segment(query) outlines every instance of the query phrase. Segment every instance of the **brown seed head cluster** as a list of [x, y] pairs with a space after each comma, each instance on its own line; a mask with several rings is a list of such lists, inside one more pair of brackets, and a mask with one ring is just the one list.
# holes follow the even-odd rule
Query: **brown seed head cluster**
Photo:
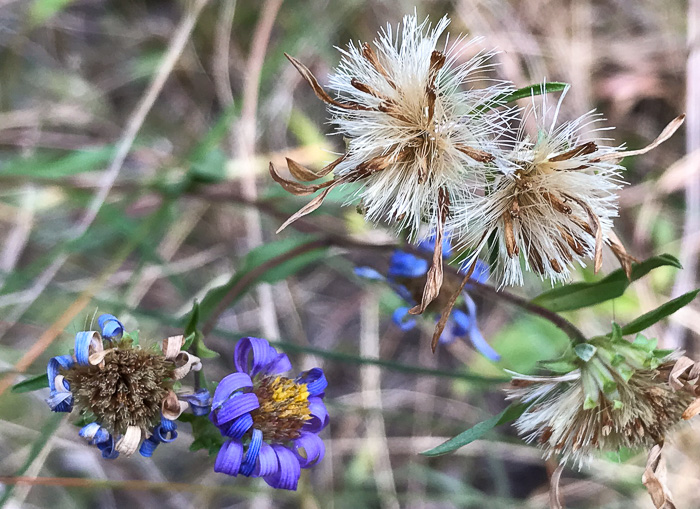
[[76, 406], [95, 415], [95, 420], [113, 435], [123, 435], [129, 426], [135, 426], [147, 432], [160, 422], [162, 401], [172, 388], [175, 364], [160, 354], [136, 348], [128, 341], [122, 341], [104, 355], [104, 364], [92, 365], [75, 365], [62, 373], [70, 385]]

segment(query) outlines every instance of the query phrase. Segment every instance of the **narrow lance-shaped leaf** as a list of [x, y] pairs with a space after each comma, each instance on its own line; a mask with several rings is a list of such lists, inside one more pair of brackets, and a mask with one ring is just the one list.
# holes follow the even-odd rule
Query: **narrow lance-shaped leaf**
[[668, 316], [674, 313], [694, 300], [697, 295], [700, 291], [699, 289], [687, 293], [663, 304], [655, 309], [642, 315], [626, 325], [622, 329], [622, 335], [628, 335], [634, 334], [644, 330]]
[[599, 281], [574, 283], [553, 289], [543, 293], [533, 299], [533, 303], [547, 308], [555, 312], [568, 311], [587, 307], [622, 296], [630, 283], [641, 278], [656, 268], [666, 266], [681, 268], [680, 262], [674, 257], [668, 254], [664, 254], [647, 259], [640, 263], [632, 263], [629, 280], [623, 269], [618, 269]]
[[14, 393], [23, 393], [30, 392], [42, 389], [49, 387], [49, 382], [46, 373], [41, 373], [43, 374], [36, 375], [26, 379], [14, 385], [11, 390]]
[[569, 86], [567, 83], [557, 82], [549, 82], [542, 84], [534, 84], [518, 89], [514, 91], [501, 94], [487, 104], [475, 108], [475, 112], [482, 112], [490, 110], [502, 105], [521, 99], [537, 95], [562, 91]]
[[511, 405], [499, 414], [485, 421], [479, 423], [449, 440], [432, 449], [421, 453], [426, 456], [436, 456], [450, 453], [480, 438], [486, 433], [497, 426], [515, 420], [524, 413], [528, 406], [527, 404], [521, 404], [517, 405]]

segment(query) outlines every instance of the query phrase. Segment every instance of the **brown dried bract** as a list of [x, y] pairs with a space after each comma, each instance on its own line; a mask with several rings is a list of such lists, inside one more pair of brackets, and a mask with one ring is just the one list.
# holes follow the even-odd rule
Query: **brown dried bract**
[[384, 77], [387, 82], [392, 88], [396, 89], [396, 86], [386, 70], [379, 61], [376, 55], [371, 47], [368, 43], [363, 43], [362, 50], [363, 56], [375, 69], [378, 73]]
[[457, 145], [456, 149], [465, 154], [472, 159], [478, 162], [487, 163], [494, 161], [495, 157], [491, 154], [487, 152], [470, 147], [462, 145]]
[[274, 181], [278, 183], [287, 191], [297, 196], [302, 196], [309, 195], [321, 189], [327, 188], [333, 184], [334, 180], [315, 185], [304, 185], [294, 181], [283, 178], [285, 177], [280, 176], [272, 162], [269, 165], [269, 172]]
[[550, 162], [559, 162], [568, 160], [578, 156], [587, 155], [593, 153], [597, 150], [597, 145], [593, 142], [589, 142], [578, 146], [566, 152], [550, 158], [547, 160]]
[[301, 75], [311, 86], [317, 97], [328, 104], [341, 108], [351, 110], [368, 110], [369, 108], [353, 102], [348, 102], [346, 103], [337, 101], [330, 96], [320, 85], [314, 76], [308, 68], [298, 60], [286, 53], [284, 54]]
[[517, 245], [513, 229], [513, 219], [510, 211], [505, 211], [502, 215], [504, 223], [504, 227], [505, 243], [508, 256], [511, 258], [518, 256], [520, 251]]
[[588, 215], [589, 220], [589, 224], [588, 226], [592, 228], [592, 233], [595, 238], [594, 267], [594, 272], [597, 273], [602, 266], [602, 256], [603, 234], [601, 225], [598, 217], [586, 202], [570, 195], [565, 195], [566, 198], [574, 201], [585, 210]]
[[346, 155], [342, 155], [328, 165], [317, 171], [310, 170], [289, 158], [286, 159], [290, 173], [298, 180], [306, 182], [316, 180], [325, 176], [334, 170], [337, 165], [345, 159]]
[[449, 197], [445, 188], [440, 188], [438, 195], [438, 208], [435, 244], [433, 255], [432, 264], [428, 272], [421, 303], [409, 310], [409, 314], [418, 314], [423, 313], [429, 304], [438, 296], [443, 280], [443, 262], [442, 258], [444, 229], [445, 222], [449, 213]]
[[433, 353], [435, 352], [440, 338], [454, 307], [457, 300], [476, 268], [477, 258], [475, 257], [460, 285], [451, 296], [446, 306], [442, 309], [440, 318], [434, 330], [431, 345], [431, 349]]

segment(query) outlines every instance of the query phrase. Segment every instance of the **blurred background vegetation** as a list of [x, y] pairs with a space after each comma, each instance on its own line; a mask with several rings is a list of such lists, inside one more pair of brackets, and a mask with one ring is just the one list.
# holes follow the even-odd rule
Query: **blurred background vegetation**
[[[293, 507], [316, 508], [546, 507], [549, 465], [506, 426], [452, 455], [430, 459], [417, 454], [505, 408], [500, 385], [486, 383], [478, 377], [503, 377], [503, 368], [532, 373], [537, 360], [555, 357], [567, 343], [563, 334], [548, 323], [495, 300], [478, 299], [480, 325], [485, 337], [504, 357], [494, 366], [461, 341], [430, 354], [431, 318], [404, 334], [389, 319], [398, 300], [388, 288], [361, 280], [352, 274], [354, 265], [385, 267], [391, 251], [361, 246], [394, 242], [387, 230], [371, 228], [335, 191], [320, 211], [277, 236], [274, 230], [305, 201], [288, 195], [267, 176], [268, 161], [284, 166], [285, 155], [311, 167], [321, 167], [344, 143], [325, 122], [325, 109], [282, 54], [287, 51], [307, 64], [323, 84], [340, 57], [336, 49], [351, 40], [372, 41], [380, 28], [417, 9], [418, 17], [451, 15], [450, 33], [482, 36], [481, 48], [499, 48], [497, 74], [521, 87], [547, 79], [573, 84], [562, 112], [569, 119], [597, 107], [616, 128], [609, 137], [634, 149], [651, 141], [671, 119], [686, 110], [688, 126], [655, 152], [625, 162], [629, 170], [616, 229], [630, 253], [642, 259], [662, 252], [682, 256], [686, 271], [664, 267], [632, 285], [622, 298], [566, 315], [588, 335], [609, 332], [611, 320], [624, 323], [694, 285], [698, 244], [697, 192], [699, 139], [684, 141], [685, 132], [699, 134], [698, 88], [700, 70], [688, 64], [688, 24], [700, 25], [697, 2], [638, 0], [455, 0], [451, 1], [211, 0], [0, 0], [0, 307], [0, 472], [4, 507]], [[10, 384], [44, 371], [48, 358], [69, 351], [75, 333], [88, 327], [97, 310], [117, 315], [147, 343], [180, 332], [195, 299], [204, 300], [203, 321], [207, 345], [222, 355], [206, 362], [207, 377], [216, 381], [233, 369], [231, 355], [235, 340], [244, 335], [265, 336], [291, 355], [299, 368], [324, 367], [330, 384], [327, 394], [332, 423], [325, 433], [328, 454], [322, 464], [303, 474], [298, 493], [274, 492], [260, 480], [216, 475], [206, 452], [187, 453], [193, 437], [182, 423], [178, 440], [149, 458], [103, 460], [97, 449], [85, 446], [70, 418], [50, 413], [42, 392], [16, 394]], [[641, 482], [644, 453], [596, 459], [589, 470], [565, 471], [561, 487], [569, 507], [652, 508]], [[679, 507], [695, 507], [700, 483], [700, 435], [688, 426], [671, 438], [668, 449], [670, 485]], [[683, 345], [693, 355], [700, 330], [700, 311], [695, 303], [647, 332], [665, 346]], [[263, 263], [308, 240], [309, 233], [352, 239], [319, 247], [281, 265]], [[549, 287], [531, 276], [517, 293], [530, 298]], [[9, 476], [40, 477], [33, 484], [17, 484]], [[603, 273], [617, 268], [607, 255]], [[600, 278], [582, 270], [577, 279]]]

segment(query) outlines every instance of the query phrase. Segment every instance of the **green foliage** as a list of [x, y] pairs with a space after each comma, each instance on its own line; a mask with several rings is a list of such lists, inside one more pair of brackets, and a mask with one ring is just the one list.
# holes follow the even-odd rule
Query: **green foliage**
[[633, 264], [630, 278], [628, 279], [623, 269], [617, 269], [599, 281], [593, 282], [579, 282], [558, 287], [543, 293], [532, 300], [533, 303], [557, 312], [574, 310], [591, 306], [622, 296], [630, 283], [639, 279], [657, 267], [669, 266], [677, 268], [682, 268], [679, 261], [674, 257], [668, 254], [663, 254], [648, 259], [638, 264]]
[[512, 92], [505, 93], [497, 97], [488, 104], [476, 108], [477, 112], [487, 111], [494, 108], [494, 105], [501, 105], [510, 103], [521, 99], [539, 95], [562, 91], [570, 85], [565, 83], [555, 82], [550, 82], [543, 84], [535, 84], [520, 88]]
[[178, 419], [179, 421], [190, 423], [194, 440], [190, 446], [190, 451], [195, 451], [203, 449], [207, 451], [210, 456], [217, 454], [219, 450], [226, 440], [221, 434], [218, 428], [209, 420], [208, 416], [197, 416], [187, 413], [182, 413]]
[[295, 274], [306, 267], [321, 260], [326, 256], [327, 246], [322, 245], [308, 237], [292, 237], [286, 239], [275, 241], [251, 250], [240, 263], [240, 267], [227, 283], [209, 291], [200, 304], [198, 312], [203, 320], [207, 320], [214, 312], [230, 291], [233, 295], [229, 301], [227, 305], [232, 305], [254, 286], [262, 282], [272, 283], [283, 279]]
[[50, 387], [49, 385], [48, 377], [46, 373], [40, 373], [42, 374], [35, 375], [13, 385], [12, 392], [17, 393], [21, 393], [30, 392]]
[[75, 0], [34, 0], [30, 8], [29, 13], [31, 24], [35, 26], [41, 25], [49, 20], [74, 1]]
[[497, 415], [479, 423], [432, 449], [421, 453], [426, 456], [437, 456], [450, 453], [474, 441], [479, 439], [492, 429], [497, 426], [513, 421], [519, 417], [525, 412], [527, 405], [522, 404], [520, 405], [511, 405]]
[[700, 291], [699, 289], [687, 293], [663, 304], [655, 309], [646, 313], [624, 326], [621, 331], [623, 335], [629, 335], [637, 333], [644, 330], [677, 311], [692, 302]]
[[113, 158], [115, 150], [113, 146], [105, 146], [98, 148], [72, 151], [64, 154], [58, 155], [41, 152], [30, 157], [17, 157], [4, 162], [0, 171], [0, 176], [29, 178], [43, 180], [55, 180], [101, 169], [106, 164]]

